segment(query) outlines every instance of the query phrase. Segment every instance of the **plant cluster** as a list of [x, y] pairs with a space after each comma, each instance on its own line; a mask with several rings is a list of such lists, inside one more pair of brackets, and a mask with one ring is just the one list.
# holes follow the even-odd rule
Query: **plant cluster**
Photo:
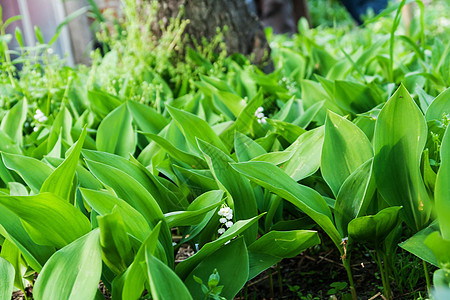
[[[299, 34], [292, 36], [270, 36], [275, 72], [266, 75], [240, 54], [211, 56], [212, 50], [186, 49], [184, 59], [172, 61], [177, 45], [183, 46], [183, 22], [177, 20], [158, 44], [149, 29], [153, 6], [137, 9], [135, 1], [125, 1], [125, 24], [108, 42], [105, 56], [95, 53], [92, 67], [69, 68], [51, 54], [43, 40], [34, 48], [9, 49], [5, 29], [13, 20], [1, 23], [0, 72], [0, 299], [8, 299], [14, 287], [23, 291], [31, 283], [34, 299], [104, 299], [98, 288], [100, 280], [115, 299], [139, 299], [145, 291], [153, 299], [232, 299], [248, 281], [285, 258], [290, 258], [321, 242], [317, 232], [309, 229], [312, 222], [329, 237], [339, 252], [348, 275], [348, 286], [353, 300], [357, 297], [351, 270], [351, 257], [357, 243], [374, 250], [385, 297], [392, 300], [391, 282], [399, 280], [394, 266], [397, 245], [421, 258], [430, 290], [427, 263], [440, 267], [433, 275], [434, 297], [445, 300], [450, 290], [450, 190], [450, 45], [441, 38], [450, 32], [449, 26], [436, 34], [428, 32], [426, 12], [420, 0], [417, 27], [402, 28], [400, 11], [406, 0], [389, 9], [392, 13], [368, 21], [364, 28], [309, 29], [304, 20], [299, 23]], [[177, 250], [189, 243], [196, 252], [187, 259], [175, 261]], [[337, 282], [327, 292], [346, 297], [347, 283]], [[20, 31], [14, 37], [20, 42]]]

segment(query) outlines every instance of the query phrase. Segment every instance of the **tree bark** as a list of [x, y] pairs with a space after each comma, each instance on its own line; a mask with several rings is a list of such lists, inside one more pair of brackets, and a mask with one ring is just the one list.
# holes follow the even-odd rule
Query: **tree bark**
[[180, 6], [184, 7], [184, 12], [182, 18], [191, 20], [186, 29], [186, 33], [200, 42], [204, 38], [210, 40], [217, 35], [216, 28], [222, 28], [226, 25], [228, 29], [224, 35], [224, 40], [229, 54], [237, 52], [246, 55], [252, 55], [253, 63], [260, 65], [264, 64], [264, 60], [269, 58], [270, 49], [266, 40], [263, 27], [258, 17], [249, 10], [245, 0], [161, 0], [160, 3], [159, 18], [162, 22], [163, 26], [167, 26], [170, 19], [178, 17]]

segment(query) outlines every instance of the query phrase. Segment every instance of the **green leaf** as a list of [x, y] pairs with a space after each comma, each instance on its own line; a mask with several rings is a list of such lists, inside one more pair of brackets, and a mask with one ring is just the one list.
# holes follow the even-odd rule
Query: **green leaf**
[[193, 278], [194, 275], [205, 280], [206, 281], [214, 271], [216, 269], [220, 276], [220, 280], [219, 284], [224, 287], [219, 295], [228, 299], [233, 299], [236, 295], [243, 287], [247, 281], [249, 273], [249, 263], [247, 249], [243, 238], [237, 238], [237, 239], [222, 247], [207, 257], [192, 270], [184, 282], [195, 299], [200, 299], [204, 298], [204, 294], [199, 284]]
[[43, 184], [53, 171], [51, 167], [44, 163], [34, 158], [20, 155], [13, 154], [9, 154], [2, 152], [2, 158], [4, 163], [6, 167], [17, 172], [23, 179], [28, 186], [34, 192], [32, 193], [38, 194]]
[[17, 143], [8, 136], [4, 131], [0, 129], [0, 151], [10, 153], [18, 154], [22, 154], [22, 150]]
[[181, 226], [187, 226], [196, 225], [200, 223], [205, 217], [208, 212], [218, 207], [222, 203], [223, 191], [219, 190], [215, 190], [204, 193], [195, 199], [189, 206], [186, 211], [182, 211], [172, 212], [165, 215], [166, 220], [170, 228]]
[[103, 119], [112, 111], [122, 104], [122, 101], [117, 97], [107, 93], [99, 89], [94, 89], [87, 92], [88, 98], [92, 111], [99, 115], [99, 117]]
[[232, 239], [246, 230], [258, 221], [263, 215], [258, 216], [248, 220], [241, 220], [236, 222], [217, 239], [211, 242], [205, 244], [198, 252], [186, 259], [181, 262], [177, 265], [175, 270], [176, 272], [182, 280], [186, 280], [189, 274], [193, 269], [207, 257], [216, 251], [224, 244]]
[[114, 279], [112, 284], [113, 288], [112, 293], [114, 299], [137, 299], [141, 296], [144, 289], [144, 285], [146, 281], [146, 275], [143, 268], [141, 266], [145, 261], [145, 254], [148, 252], [153, 255], [157, 249], [158, 237], [161, 226], [161, 222], [159, 222], [147, 237], [140, 247], [132, 263], [125, 272]]
[[150, 289], [150, 293], [153, 299], [157, 300], [172, 299], [193, 299], [189, 292], [187, 288], [178, 276], [166, 265], [156, 258], [147, 250], [145, 253], [145, 257], [147, 268], [147, 274], [149, 281]]
[[123, 219], [117, 207], [114, 207], [111, 213], [101, 216], [97, 216], [97, 220], [100, 230], [100, 242], [103, 261], [115, 274], [119, 274], [126, 270], [133, 260], [133, 255], [130, 242], [126, 232], [126, 227]]
[[[14, 243], [7, 239], [5, 239], [1, 247], [1, 253], [0, 257], [6, 260], [13, 266], [14, 270], [14, 286], [18, 288], [22, 291], [25, 291], [22, 274], [22, 262], [23, 260], [19, 249]], [[1, 287], [0, 289], [0, 295], [1, 293]], [[1, 275], [1, 270], [0, 273]]]
[[206, 121], [190, 113], [177, 109], [173, 107], [167, 106], [167, 109], [172, 117], [175, 121], [177, 125], [183, 133], [186, 139], [189, 143], [192, 148], [195, 152], [199, 153], [198, 148], [196, 141], [196, 137], [197, 138], [201, 139], [213, 145], [223, 151], [228, 152], [226, 147], [210, 126]]
[[283, 164], [282, 168], [286, 174], [287, 174], [296, 181], [303, 179], [315, 173], [319, 168], [321, 160], [321, 156], [324, 137], [324, 127], [322, 126], [304, 133], [293, 143], [297, 145], [292, 156], [287, 162]]
[[329, 207], [321, 195], [314, 190], [306, 186], [299, 184], [285, 173], [279, 168], [269, 163], [263, 162], [247, 162], [245, 163], [232, 164], [233, 168], [251, 180], [295, 205], [314, 220], [330, 237], [335, 244], [340, 248], [341, 238], [332, 221], [333, 218]]
[[164, 217], [161, 209], [156, 201], [148, 191], [135, 179], [126, 173], [118, 169], [108, 165], [90, 160], [86, 160], [87, 166], [91, 171], [103, 184], [112, 188], [119, 198], [123, 199], [138, 211], [146, 218], [147, 222], [153, 226]]
[[267, 153], [261, 146], [250, 138], [245, 135], [241, 133], [236, 131], [235, 134], [235, 151], [239, 162], [245, 162], [250, 160], [256, 157]]
[[59, 139], [60, 138], [65, 141], [70, 145], [74, 144], [71, 135], [72, 123], [72, 117], [70, 111], [64, 106], [62, 106], [55, 119], [52, 125], [48, 139], [47, 146], [47, 153], [51, 151], [54, 147]]
[[23, 144], [23, 126], [25, 122], [27, 114], [28, 108], [28, 104], [25, 98], [17, 102], [17, 104], [12, 107], [6, 114], [3, 118], [1, 122], [0, 129], [4, 131], [7, 135], [21, 147]]
[[288, 258], [295, 257], [304, 250], [320, 243], [320, 239], [316, 231], [306, 230], [293, 230], [291, 231], [270, 231], [262, 236], [248, 247], [248, 251], [256, 253], [263, 253], [281, 258]]
[[78, 299], [82, 300], [89, 299], [94, 299], [98, 286], [102, 271], [102, 264], [101, 251], [99, 239], [99, 230], [96, 229], [78, 239], [55, 253], [45, 265], [38, 277], [33, 290], [33, 297], [37, 300], [52, 300], [69, 299], [73, 300]]
[[441, 143], [440, 153], [441, 159], [440, 167], [439, 168], [436, 179], [435, 192], [435, 207], [441, 231], [442, 237], [445, 239], [450, 240], [450, 220], [449, 216], [450, 210], [450, 130], [450, 126], [448, 126], [445, 133]]
[[80, 188], [81, 193], [85, 201], [101, 216], [109, 214], [115, 209], [119, 212], [125, 224], [126, 231], [139, 240], [143, 242], [150, 232], [150, 227], [144, 217], [135, 209], [125, 201], [109, 194], [105, 192]]
[[133, 154], [136, 147], [136, 142], [135, 133], [132, 126], [132, 119], [125, 103], [121, 105], [110, 113], [103, 119], [98, 128], [96, 142], [98, 150], [115, 154], [120, 156], [127, 157], [129, 153]]
[[183, 199], [178, 198], [175, 194], [160, 182], [157, 177], [150, 173], [144, 166], [131, 156], [129, 160], [119, 156], [108, 153], [95, 151], [83, 151], [83, 156], [90, 160], [105, 164], [118, 169], [124, 172], [144, 187], [153, 197], [164, 212], [171, 211], [171, 210], [180, 209], [180, 204], [185, 205]]
[[160, 114], [154, 110], [154, 109], [147, 105], [142, 104], [135, 101], [127, 101], [127, 105], [128, 109], [132, 116], [134, 121], [140, 129], [145, 132], [150, 133], [156, 134], [160, 132], [169, 122], [169, 121]]
[[154, 141], [156, 143], [173, 157], [187, 164], [192, 168], [197, 169], [205, 168], [208, 166], [205, 162], [201, 157], [185, 152], [181, 150], [176, 147], [166, 139], [160, 136], [154, 134], [148, 133], [142, 133], [147, 137]]
[[374, 107], [380, 103], [380, 101], [378, 97], [369, 85], [366, 85], [355, 82], [350, 81], [336, 80], [334, 86], [334, 94], [336, 102], [343, 110], [351, 112], [355, 114], [362, 113], [370, 110]]
[[0, 215], [2, 216], [0, 220], [0, 234], [10, 241], [12, 243], [19, 249], [26, 261], [35, 271], [40, 272], [44, 264], [55, 251], [53, 247], [38, 245], [32, 240], [26, 231], [19, 217], [17, 216], [8, 209], [0, 205]]
[[45, 193], [32, 196], [0, 196], [0, 204], [10, 210], [20, 218], [25, 229], [36, 244], [54, 246], [58, 248], [62, 248], [76, 239], [90, 231], [91, 228], [89, 220], [77, 209], [68, 203], [63, 199], [51, 193]]
[[[250, 219], [258, 214], [255, 195], [249, 181], [244, 177], [233, 169], [229, 164], [234, 162], [230, 157], [215, 147], [201, 140], [198, 140], [198, 148], [202, 151], [207, 162], [219, 186], [224, 190], [231, 195], [233, 203], [233, 207], [236, 218], [238, 220]], [[247, 243], [251, 243], [256, 239], [257, 231], [257, 227], [256, 225], [252, 227], [244, 234]]]
[[234, 141], [233, 140], [235, 136], [235, 132], [247, 133], [251, 129], [252, 125], [254, 126], [256, 120], [255, 115], [256, 109], [262, 105], [264, 100], [262, 91], [260, 90], [248, 103], [245, 107], [241, 112], [234, 123], [223, 132], [220, 137], [224, 142], [230, 151], [233, 147]]
[[277, 120], [267, 119], [267, 122], [271, 125], [275, 127], [275, 132], [282, 136], [287, 141], [292, 144], [298, 137], [306, 132], [306, 130], [300, 127], [293, 124]]
[[438, 267], [438, 262], [435, 256], [431, 250], [425, 245], [425, 241], [428, 236], [432, 233], [439, 230], [439, 224], [435, 221], [411, 237], [407, 240], [399, 244], [400, 247], [413, 254], [425, 261]]
[[374, 161], [374, 174], [378, 190], [387, 203], [391, 206], [403, 206], [400, 216], [410, 228], [417, 231], [423, 228], [429, 220], [431, 208], [430, 203], [420, 171], [420, 160], [426, 142], [427, 134], [425, 119], [406, 89], [402, 84], [385, 105], [379, 115], [375, 126], [374, 143], [375, 156]]
[[435, 231], [430, 234], [425, 240], [425, 244], [433, 253], [437, 259], [439, 264], [439, 267], [443, 269], [449, 270], [450, 262], [450, 240], [445, 239], [438, 233], [440, 232]]
[[380, 211], [375, 215], [359, 217], [349, 222], [348, 227], [348, 233], [349, 237], [359, 242], [368, 244], [372, 247], [379, 248], [386, 237], [398, 224], [398, 217], [401, 207], [389, 207]]
[[3, 299], [11, 299], [14, 286], [14, 279], [15, 271], [13, 266], [8, 261], [1, 257], [0, 258], [0, 298]]
[[373, 159], [371, 158], [357, 169], [345, 180], [340, 189], [334, 206], [334, 213], [336, 226], [341, 234], [343, 236], [347, 236], [347, 226], [349, 222], [355, 218], [364, 214], [375, 192], [375, 187], [372, 172], [372, 167]]
[[322, 152], [321, 167], [322, 174], [325, 180], [333, 191], [334, 195], [338, 194], [339, 190], [346, 179], [360, 166], [368, 160], [373, 157], [372, 147], [367, 137], [356, 125], [342, 117], [332, 112], [329, 112], [325, 123], [325, 134]]
[[426, 115], [425, 116], [427, 121], [436, 120], [440, 120], [442, 119], [444, 114], [449, 115], [450, 115], [450, 88], [447, 88], [447, 89], [437, 96], [432, 102], [426, 111]]
[[[162, 211], [155, 199], [152, 196], [139, 182], [124, 172], [116, 168], [100, 163], [89, 160], [86, 160], [87, 166], [98, 179], [105, 185], [110, 187], [114, 190], [118, 197], [124, 200], [144, 216], [144, 217], [151, 227], [155, 226], [159, 221], [165, 219]], [[161, 241], [167, 254], [167, 259], [173, 263], [172, 242], [170, 232], [166, 222], [163, 221], [161, 236]]]
[[71, 194], [75, 192], [76, 185], [74, 186], [75, 173], [77, 169], [78, 165], [79, 158], [86, 134], [86, 129], [84, 129], [78, 141], [73, 146], [70, 150], [70, 153], [63, 163], [56, 168], [44, 182], [40, 190], [40, 193], [49, 192], [54, 194], [69, 202]]

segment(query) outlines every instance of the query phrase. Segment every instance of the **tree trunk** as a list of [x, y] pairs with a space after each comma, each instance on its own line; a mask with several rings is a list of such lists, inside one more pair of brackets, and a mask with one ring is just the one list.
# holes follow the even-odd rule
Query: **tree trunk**
[[164, 26], [168, 25], [169, 20], [178, 16], [179, 12], [180, 6], [184, 7], [184, 13], [182, 17], [191, 21], [186, 28], [186, 33], [200, 42], [204, 38], [210, 40], [217, 35], [216, 28], [222, 28], [226, 25], [228, 29], [223, 37], [229, 54], [237, 52], [247, 55], [252, 55], [254, 63], [261, 66], [268, 57], [270, 49], [266, 40], [263, 27], [257, 16], [250, 12], [245, 0], [160, 0], [159, 18], [162, 22]]

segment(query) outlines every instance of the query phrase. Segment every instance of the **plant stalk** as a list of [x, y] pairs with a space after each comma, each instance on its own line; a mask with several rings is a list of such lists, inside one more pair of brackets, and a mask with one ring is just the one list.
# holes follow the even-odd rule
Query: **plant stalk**
[[387, 271], [383, 266], [382, 260], [380, 256], [380, 252], [379, 250], [375, 250], [376, 254], [376, 260], [378, 267], [380, 271], [383, 287], [384, 293], [387, 300], [392, 299], [391, 291], [390, 286], [389, 279], [387, 275]]
[[270, 299], [274, 299], [274, 289], [273, 282], [272, 269], [270, 268], [268, 269], [269, 273], [269, 277], [270, 289]]
[[429, 294], [431, 290], [431, 283], [430, 279], [427, 265], [426, 261], [422, 260], [425, 276], [427, 286], [427, 290]]
[[351, 271], [350, 258], [342, 258], [342, 261], [347, 273], [348, 278], [350, 286], [350, 289], [352, 297], [353, 300], [357, 300], [357, 295], [356, 290], [354, 284], [352, 273]]

